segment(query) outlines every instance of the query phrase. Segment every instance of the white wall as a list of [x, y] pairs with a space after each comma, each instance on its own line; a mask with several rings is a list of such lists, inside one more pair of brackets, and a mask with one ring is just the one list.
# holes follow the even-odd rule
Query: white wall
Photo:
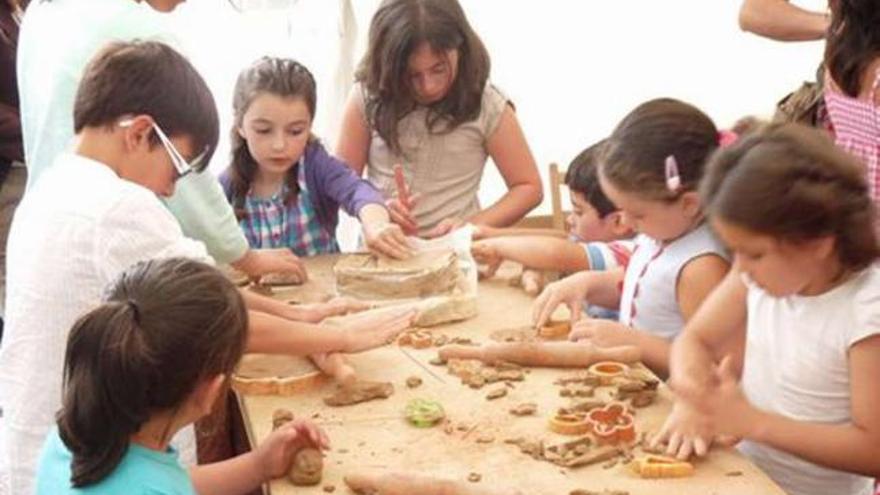
[[[640, 102], [660, 95], [682, 98], [702, 108], [723, 127], [748, 114], [770, 115], [777, 100], [804, 80], [812, 77], [822, 55], [822, 43], [778, 43], [741, 32], [737, 25], [738, 0], [541, 0], [461, 0], [472, 23], [492, 55], [492, 78], [515, 102], [520, 120], [543, 174], [549, 162], [567, 163], [581, 148], [606, 135], [623, 115]], [[319, 85], [319, 106], [316, 128], [332, 145], [347, 80], [364, 47], [369, 20], [379, 0], [244, 0], [252, 10], [236, 14], [224, 0], [190, 0], [175, 13], [190, 44], [190, 53], [213, 87], [227, 129], [232, 85], [239, 69], [264, 52], [292, 56], [306, 63], [315, 72]], [[506, 188], [492, 165], [481, 186], [481, 199], [485, 205], [499, 198]], [[827, 0], [806, 0], [793, 3], [820, 11]], [[212, 169], [222, 169], [225, 155], [222, 149]], [[549, 212], [549, 198], [537, 212]], [[343, 23], [346, 4], [352, 9]], [[346, 42], [354, 48], [339, 48]]]

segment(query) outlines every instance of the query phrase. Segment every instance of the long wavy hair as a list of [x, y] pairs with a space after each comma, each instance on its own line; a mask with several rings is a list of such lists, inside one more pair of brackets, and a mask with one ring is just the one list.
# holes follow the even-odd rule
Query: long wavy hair
[[830, 4], [831, 8], [831, 23], [828, 30], [825, 51], [825, 62], [833, 80], [845, 94], [855, 98], [861, 93], [864, 74], [870, 65], [880, 54], [880, 3], [876, 0], [832, 0]]
[[430, 131], [451, 130], [465, 122], [473, 120], [479, 115], [483, 93], [490, 71], [490, 58], [484, 45], [469, 23], [459, 3], [455, 0], [384, 0], [372, 19], [369, 32], [368, 49], [357, 70], [355, 77], [366, 89], [366, 116], [368, 121], [393, 152], [400, 153], [398, 122], [418, 106], [407, 74], [409, 58], [416, 48], [426, 41], [435, 51], [457, 50], [459, 56], [456, 76], [446, 97], [430, 105], [426, 123]]
[[[313, 121], [316, 113], [316, 82], [311, 72], [303, 65], [293, 59], [270, 57], [261, 58], [240, 73], [235, 86], [233, 100], [234, 120], [230, 135], [231, 143], [230, 181], [232, 193], [231, 198], [233, 207], [239, 220], [245, 216], [244, 207], [245, 199], [255, 178], [258, 166], [248, 148], [246, 141], [238, 132], [242, 125], [244, 116], [253, 101], [262, 94], [268, 93], [283, 98], [303, 98]], [[299, 165], [295, 165], [286, 173], [285, 182], [288, 191], [284, 201], [288, 204], [294, 202], [299, 192], [297, 177]], [[314, 136], [310, 136], [310, 141], [316, 140]]]

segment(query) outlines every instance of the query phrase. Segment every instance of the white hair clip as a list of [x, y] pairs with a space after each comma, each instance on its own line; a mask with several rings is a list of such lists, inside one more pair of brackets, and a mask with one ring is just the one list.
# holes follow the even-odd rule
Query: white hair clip
[[675, 193], [681, 188], [681, 180], [676, 159], [673, 155], [668, 155], [665, 160], [665, 169], [666, 187], [670, 192]]

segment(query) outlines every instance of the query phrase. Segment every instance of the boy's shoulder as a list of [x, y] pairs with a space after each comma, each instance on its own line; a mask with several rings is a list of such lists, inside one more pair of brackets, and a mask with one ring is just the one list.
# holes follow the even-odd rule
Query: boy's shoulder
[[588, 258], [591, 270], [602, 271], [622, 267], [626, 267], [630, 259], [635, 248], [635, 240], [628, 240], [600, 241], [577, 241], [583, 248]]

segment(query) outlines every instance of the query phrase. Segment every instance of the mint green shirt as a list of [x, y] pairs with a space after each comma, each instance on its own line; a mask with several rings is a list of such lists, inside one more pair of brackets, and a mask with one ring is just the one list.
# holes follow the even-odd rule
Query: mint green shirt
[[[21, 118], [29, 189], [53, 163], [56, 156], [70, 148], [73, 141], [73, 110], [76, 91], [84, 68], [95, 53], [108, 42], [116, 40], [149, 39], [162, 41], [179, 48], [180, 44], [171, 33], [171, 21], [168, 16], [134, 0], [52, 0], [51, 2], [31, 1], [20, 30], [17, 60], [18, 82], [21, 104]], [[239, 228], [232, 209], [226, 200], [216, 178], [209, 172], [189, 175], [178, 181], [174, 196], [164, 202], [179, 222], [185, 235], [205, 243], [210, 254], [218, 263], [228, 263], [239, 259], [248, 249], [247, 241]]]
[[156, 451], [132, 443], [121, 461], [109, 475], [98, 483], [81, 488], [73, 488], [70, 481], [72, 455], [60, 438], [57, 428], [53, 428], [45, 442], [37, 473], [36, 495], [196, 495], [189, 475], [178, 462], [177, 452], [170, 448], [165, 452]]

